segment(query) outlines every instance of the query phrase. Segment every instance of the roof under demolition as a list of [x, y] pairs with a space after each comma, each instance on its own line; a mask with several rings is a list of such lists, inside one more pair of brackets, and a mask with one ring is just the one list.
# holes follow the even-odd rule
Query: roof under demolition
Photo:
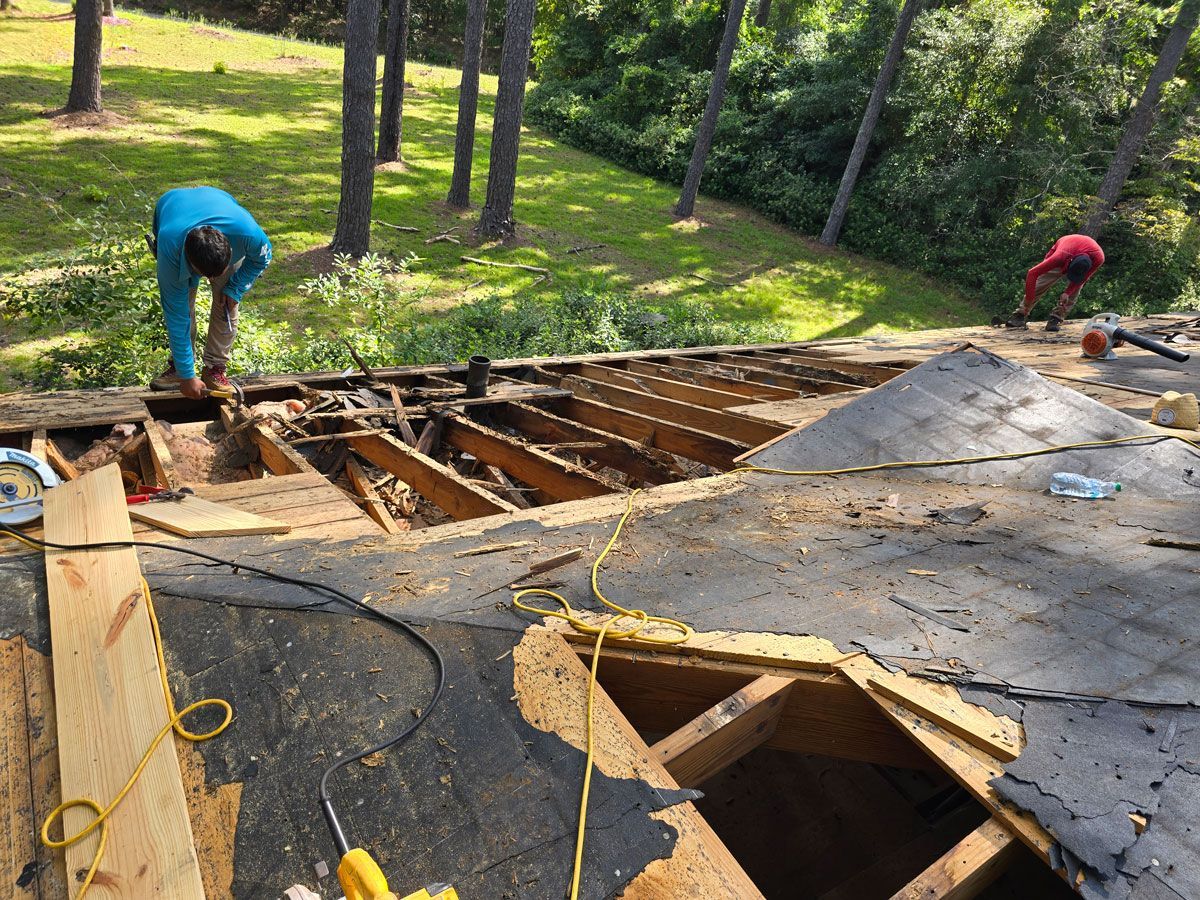
[[[1200, 451], [1145, 421], [1159, 393], [1194, 386], [1200, 362], [1177, 364], [1129, 347], [1111, 361], [1082, 360], [1070, 328], [1059, 334], [969, 329], [756, 347], [700, 348], [493, 363], [487, 396], [463, 398], [464, 366], [429, 366], [247, 379], [245, 408], [130, 390], [0, 396], [0, 443], [32, 451], [88, 486], [118, 465], [128, 481], [192, 487], [200, 497], [290, 526], [290, 532], [185, 538], [139, 520], [133, 533], [326, 583], [412, 622], [446, 657], [446, 696], [410, 740], [337, 776], [333, 794], [347, 832], [379, 860], [400, 897], [426, 883], [451, 882], [463, 897], [563, 897], [570, 874], [584, 757], [590, 636], [512, 608], [512, 585], [551, 588], [597, 623], [608, 613], [592, 601], [589, 570], [637, 487], [632, 516], [600, 574], [605, 594], [623, 605], [689, 623], [696, 633], [679, 646], [608, 640], [600, 652], [595, 764], [580, 897], [975, 896], [1200, 897], [1200, 515]], [[176, 705], [222, 696], [234, 707], [233, 726], [211, 741], [175, 744], [191, 846], [172, 845], [131, 800], [116, 810], [95, 888], [103, 896], [177, 895], [179, 872], [194, 867], [208, 897], [278, 896], [295, 883], [334, 898], [336, 856], [316, 803], [316, 779], [331, 761], [401, 730], [429, 703], [431, 667], [402, 633], [317, 593], [145, 547], [135, 558], [154, 593]], [[0, 800], [10, 824], [0, 866], [16, 897], [73, 896], [95, 843], [55, 853], [39, 845], [36, 829], [87, 769], [107, 803], [145, 746], [93, 745], [117, 711], [68, 703], [61, 647], [83, 654], [102, 682], [131, 661], [117, 658], [131, 604], [86, 647], [59, 612], [62, 563], [0, 537]], [[815, 476], [744, 471], [745, 466], [808, 471], [1005, 453], [1138, 436], [1145, 440], [986, 463]], [[1048, 493], [1050, 474], [1064, 469], [1124, 483], [1114, 500], [1080, 501]], [[68, 528], [48, 505], [45, 532], [96, 539], [104, 513], [92, 508]], [[1198, 321], [1161, 317], [1123, 322], [1135, 330], [1200, 339]], [[81, 571], [100, 572], [106, 557], [94, 551]]]

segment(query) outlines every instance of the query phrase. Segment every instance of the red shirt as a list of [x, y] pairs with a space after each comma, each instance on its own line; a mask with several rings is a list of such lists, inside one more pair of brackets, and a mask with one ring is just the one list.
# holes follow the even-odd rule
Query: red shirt
[[1075, 296], [1086, 282], [1090, 279], [1103, 264], [1105, 259], [1103, 251], [1095, 240], [1085, 235], [1071, 234], [1058, 239], [1047, 254], [1042, 262], [1029, 270], [1026, 278], [1025, 299], [1031, 302], [1035, 297], [1036, 282], [1041, 275], [1058, 270], [1060, 274], [1064, 274], [1068, 265], [1076, 256], [1087, 255], [1091, 257], [1093, 265], [1082, 281], [1076, 284], [1069, 284], [1064, 293], [1069, 297]]

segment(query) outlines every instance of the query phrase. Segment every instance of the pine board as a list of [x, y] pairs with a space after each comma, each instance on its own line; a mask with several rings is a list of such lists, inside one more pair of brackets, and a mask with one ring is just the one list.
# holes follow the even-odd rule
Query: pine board
[[129, 507], [129, 515], [138, 520], [187, 537], [209, 537], [285, 533], [291, 530], [291, 525], [195, 496], [190, 496], [181, 501], [165, 501], [140, 504]]
[[[114, 548], [98, 551], [46, 551], [46, 563], [62, 790], [64, 798], [89, 797], [104, 805], [116, 795], [167, 718], [148, 614], [142, 598], [140, 569], [133, 548]], [[96, 877], [109, 897], [169, 897], [184, 900], [204, 897], [177, 757], [170, 739], [157, 747], [135, 788], [111, 816], [108, 845]], [[59, 544], [130, 540], [132, 535], [118, 467], [111, 464], [49, 491], [45, 503], [46, 538]], [[99, 837], [96, 833], [66, 849], [67, 872], [89, 866]], [[73, 834], [90, 821], [92, 814], [85, 809], [71, 809], [63, 816], [63, 828]], [[77, 896], [79, 881], [70, 880], [70, 896]]]

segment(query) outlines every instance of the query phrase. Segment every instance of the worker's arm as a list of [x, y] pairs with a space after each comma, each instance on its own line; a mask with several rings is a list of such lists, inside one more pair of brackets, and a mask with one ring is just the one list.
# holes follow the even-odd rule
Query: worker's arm
[[225, 296], [235, 302], [240, 302], [243, 296], [247, 292], [270, 263], [272, 256], [272, 249], [269, 239], [260, 229], [257, 234], [247, 238], [242, 264], [229, 280], [224, 289]]
[[189, 292], [194, 282], [198, 284], [198, 279], [180, 277], [177, 261], [170, 261], [168, 253], [160, 253], [157, 265], [157, 273], [161, 304], [172, 358], [177, 374], [185, 380], [193, 379], [195, 375], [195, 363], [191, 332], [191, 312], [189, 304]]
[[1052, 252], [1040, 263], [1029, 270], [1027, 274], [1025, 289], [1025, 299], [1028, 304], [1036, 299], [1036, 285], [1040, 276], [1056, 268], [1064, 268], [1066, 262], [1056, 253]]

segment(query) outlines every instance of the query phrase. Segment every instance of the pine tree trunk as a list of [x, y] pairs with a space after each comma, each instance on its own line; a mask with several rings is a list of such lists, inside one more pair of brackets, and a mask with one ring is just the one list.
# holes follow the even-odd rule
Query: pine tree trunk
[[458, 117], [452, 179], [447, 201], [450, 206], [462, 209], [468, 208], [470, 204], [470, 185], [478, 99], [479, 79], [486, 14], [487, 0], [468, 0], [464, 42], [464, 52], [459, 96]]
[[820, 238], [820, 244], [832, 247], [836, 244], [846, 216], [853, 191], [894, 75], [903, 54], [904, 45], [919, 9], [921, 0], [906, 0], [885, 56], [884, 61], [873, 88], [826, 224]]
[[98, 112], [102, 111], [101, 92], [102, 17], [102, 0], [77, 0], [75, 8], [74, 43], [74, 55], [70, 90], [65, 112]]
[[1127, 125], [1097, 194], [1098, 199], [1081, 233], [1096, 237], [1107, 222], [1138, 157], [1151, 128], [1163, 85], [1173, 77], [1200, 16], [1200, 0], [1184, 0], [1175, 22], [1166, 39], [1133, 114]]
[[687, 218], [692, 215], [703, 171], [713, 138], [728, 79], [729, 70], [747, 0], [731, 0], [722, 40], [715, 65], [709, 96], [698, 129], [692, 156], [684, 181], [680, 198], [675, 208], [675, 215]]
[[375, 89], [380, 0], [347, 0], [343, 77], [341, 189], [336, 228], [331, 247], [336, 252], [360, 256], [368, 251], [369, 243], [374, 171]]
[[771, 6], [771, 0], [758, 0], [756, 8], [755, 25], [759, 27], [764, 27], [768, 24]]
[[115, 18], [115, 10], [113, 0], [103, 0], [102, 9], [102, 13], [104, 17]]
[[477, 230], [481, 236], [494, 237], [514, 233], [513, 206], [525, 90], [528, 73], [536, 0], [509, 0], [508, 4], [494, 116], [486, 199]]
[[392, 162], [400, 159], [401, 151], [403, 106], [405, 77], [405, 66], [411, 8], [410, 0], [390, 0], [389, 5], [385, 58], [377, 156], [379, 162]]

